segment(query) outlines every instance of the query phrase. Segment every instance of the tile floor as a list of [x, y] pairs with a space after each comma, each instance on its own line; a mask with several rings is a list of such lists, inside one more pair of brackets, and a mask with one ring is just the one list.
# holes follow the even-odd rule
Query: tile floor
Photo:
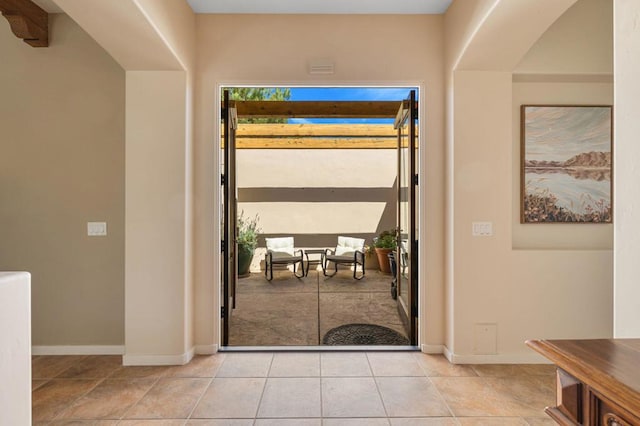
[[120, 356], [37, 356], [33, 358], [33, 425], [261, 425], [438, 425], [442, 426], [455, 425], [553, 425], [543, 412], [545, 406], [553, 404], [555, 396], [553, 367], [548, 365], [451, 365], [443, 356], [409, 352], [227, 352], [209, 356], [197, 356], [188, 365], [160, 367], [122, 367]]
[[289, 270], [274, 271], [273, 281], [267, 281], [262, 273], [253, 273], [248, 277], [238, 279], [236, 305], [231, 316], [229, 345], [234, 346], [321, 346], [322, 338], [329, 329], [345, 324], [354, 323], [378, 324], [393, 329], [406, 336], [406, 332], [397, 310], [397, 303], [391, 296], [390, 289], [391, 277], [376, 270], [367, 270], [363, 280], [353, 280], [351, 271], [343, 267], [335, 277], [324, 277], [321, 270], [310, 270], [308, 276], [301, 279], [295, 278]]

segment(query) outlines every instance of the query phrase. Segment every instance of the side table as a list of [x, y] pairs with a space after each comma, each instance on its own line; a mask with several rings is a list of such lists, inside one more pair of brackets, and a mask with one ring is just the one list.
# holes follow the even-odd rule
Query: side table
[[[321, 265], [322, 261], [322, 255], [325, 253], [326, 249], [305, 249], [304, 252], [306, 259], [306, 268], [305, 275], [308, 276], [309, 268], [311, 264], [317, 265]], [[315, 255], [321, 255], [317, 258], [311, 259], [309, 257], [310, 254]]]

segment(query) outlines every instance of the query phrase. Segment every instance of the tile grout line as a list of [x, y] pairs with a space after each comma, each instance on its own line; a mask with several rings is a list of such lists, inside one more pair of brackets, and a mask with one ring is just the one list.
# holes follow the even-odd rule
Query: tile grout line
[[433, 387], [438, 395], [442, 400], [447, 408], [450, 414], [450, 417], [454, 418], [457, 423], [459, 423], [456, 416], [453, 411], [449, 404], [434, 382], [432, 381], [430, 376], [425, 375], [426, 378]]
[[318, 353], [318, 361], [319, 363], [318, 367], [319, 367], [318, 371], [319, 377], [318, 376], [320, 389], [319, 388], [320, 394], [320, 421], [322, 425], [322, 420], [324, 417], [323, 395], [323, 386], [322, 365], [322, 353]]
[[271, 352], [271, 359], [269, 363], [269, 366], [266, 373], [266, 377], [264, 378], [264, 382], [262, 391], [253, 417], [254, 423], [253, 421], [254, 425], [257, 422], [258, 416], [259, 411], [261, 406], [266, 389], [267, 382], [269, 378], [270, 373], [275, 357], [275, 353]]
[[[70, 410], [70, 409], [77, 401], [85, 396], [96, 388], [106, 380], [106, 378], [100, 378], [94, 386], [90, 388], [85, 392], [79, 395], [75, 398], [63, 409], [56, 415], [50, 420], [45, 421], [50, 422], [58, 419], [65, 413]], [[73, 380], [93, 380], [91, 379], [70, 379]], [[56, 380], [55, 378], [50, 380]], [[59, 380], [64, 380], [63, 378]]]
[[211, 385], [212, 385], [215, 378], [215, 374], [214, 372], [214, 376], [209, 379], [209, 382], [200, 396], [197, 400], [187, 416], [186, 415], [185, 424], [186, 424], [188, 420], [192, 419], [192, 416], [194, 412], [204, 397]]
[[391, 423], [389, 419], [390, 416], [383, 398], [378, 384], [377, 377], [374, 373], [374, 371], [371, 365], [371, 362], [369, 358], [369, 352], [365, 352], [365, 357], [371, 373], [371, 376], [373, 380], [384, 411], [387, 422], [389, 424]]
[[136, 401], [119, 417], [118, 422], [125, 420], [126, 415], [136, 406], [140, 403], [149, 392], [156, 386], [159, 381], [161, 377], [157, 377], [156, 379], [146, 392]]

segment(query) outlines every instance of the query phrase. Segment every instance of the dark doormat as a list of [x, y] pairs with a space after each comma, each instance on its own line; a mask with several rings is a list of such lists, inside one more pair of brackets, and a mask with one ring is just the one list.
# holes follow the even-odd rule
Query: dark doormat
[[348, 324], [339, 326], [328, 331], [324, 336], [322, 340], [322, 344], [327, 345], [410, 345], [409, 341], [406, 337], [394, 330], [383, 326], [372, 324]]

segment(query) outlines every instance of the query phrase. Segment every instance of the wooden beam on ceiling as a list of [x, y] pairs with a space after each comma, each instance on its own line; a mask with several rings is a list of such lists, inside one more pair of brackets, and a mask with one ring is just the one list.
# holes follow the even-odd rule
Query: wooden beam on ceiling
[[300, 118], [395, 118], [401, 104], [399, 101], [235, 101], [238, 117], [251, 117], [260, 118], [273, 117]]
[[33, 47], [48, 47], [49, 43], [48, 32], [48, 13], [30, 0], [0, 0], [0, 11], [9, 23], [12, 31], [17, 37], [23, 39], [25, 42]]

